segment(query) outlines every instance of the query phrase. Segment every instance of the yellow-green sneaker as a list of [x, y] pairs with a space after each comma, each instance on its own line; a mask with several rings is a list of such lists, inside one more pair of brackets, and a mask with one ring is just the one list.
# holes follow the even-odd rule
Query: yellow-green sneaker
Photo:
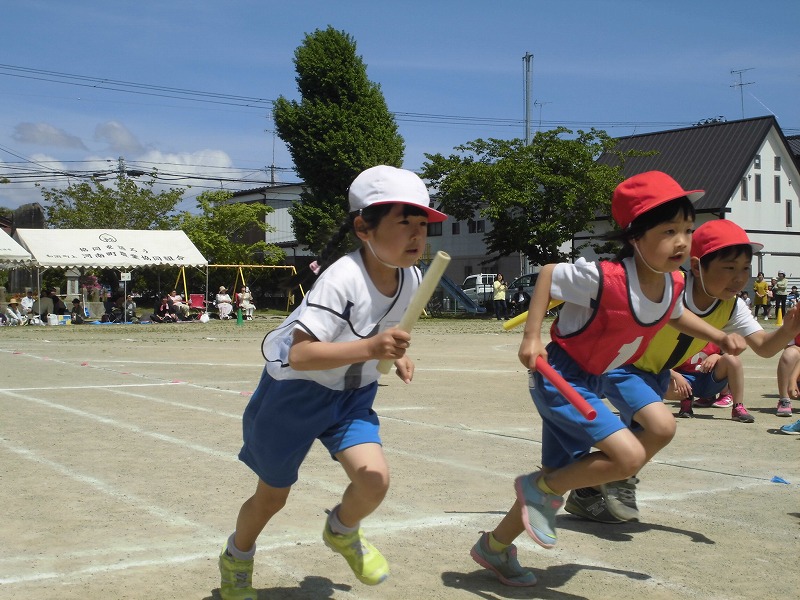
[[223, 600], [257, 600], [257, 592], [252, 586], [252, 577], [254, 560], [240, 560], [227, 553], [227, 543], [223, 548], [219, 558], [219, 568], [221, 576], [220, 595]]
[[323, 540], [329, 548], [343, 556], [360, 582], [369, 585], [377, 585], [384, 581], [389, 575], [388, 563], [378, 550], [362, 536], [360, 529], [352, 534], [345, 535], [335, 534], [326, 523], [323, 533]]

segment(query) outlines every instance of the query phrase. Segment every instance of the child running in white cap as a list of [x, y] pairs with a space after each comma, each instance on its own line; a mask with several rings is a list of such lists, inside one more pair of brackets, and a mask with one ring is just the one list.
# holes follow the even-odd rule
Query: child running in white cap
[[[219, 557], [222, 600], [257, 600], [252, 578], [256, 539], [273, 516], [282, 509], [297, 478], [300, 466], [314, 441], [320, 440], [350, 479], [339, 504], [331, 510], [323, 528], [322, 539], [333, 551], [342, 554], [361, 583], [379, 585], [390, 574], [386, 559], [361, 533], [360, 523], [380, 505], [389, 487], [389, 473], [380, 438], [378, 417], [373, 409], [379, 378], [378, 360], [393, 360], [399, 377], [406, 383], [411, 382], [415, 367], [406, 352], [410, 345], [410, 334], [396, 328], [422, 278], [415, 264], [425, 249], [428, 223], [445, 221], [446, 215], [429, 207], [429, 194], [423, 181], [410, 171], [382, 165], [362, 171], [349, 187], [350, 214], [313, 268], [321, 274], [298, 307], [263, 341], [262, 350], [267, 362], [259, 384], [243, 415], [243, 446], [238, 457], [259, 476], [255, 494], [241, 506], [237, 522]], [[331, 253], [352, 230], [361, 242], [359, 249], [333, 262]]]

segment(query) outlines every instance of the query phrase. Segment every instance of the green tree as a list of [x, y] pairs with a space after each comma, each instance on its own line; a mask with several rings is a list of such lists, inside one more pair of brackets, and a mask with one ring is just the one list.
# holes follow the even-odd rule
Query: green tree
[[329, 27], [304, 36], [303, 44], [296, 49], [294, 61], [297, 74], [296, 80], [301, 102], [291, 101], [282, 96], [277, 99], [274, 106], [275, 125], [281, 139], [287, 144], [297, 171], [307, 188], [300, 200], [290, 209], [296, 239], [316, 251], [324, 247], [332, 232], [337, 229], [348, 211], [346, 191], [355, 176], [364, 169], [380, 164], [401, 166], [404, 149], [404, 143], [393, 116], [389, 111], [379, 85], [368, 80], [365, 63], [356, 52], [356, 42], [347, 34]]
[[614, 187], [621, 181], [620, 168], [601, 165], [595, 161], [602, 153], [612, 151], [616, 142], [603, 131], [579, 131], [576, 137], [567, 128], [558, 128], [550, 131], [538, 132], [529, 146], [522, 140], [479, 139], [454, 148], [458, 153], [446, 157], [440, 154], [428, 155], [422, 174], [437, 191], [444, 210], [456, 220], [473, 220], [476, 211], [492, 222], [492, 230], [484, 236], [492, 259], [521, 252], [534, 264], [561, 262], [578, 254], [580, 247], [569, 253], [562, 253], [559, 248], [577, 233], [588, 229], [597, 213], [609, 214], [609, 203]]
[[88, 182], [74, 183], [63, 189], [42, 187], [41, 191], [44, 201], [47, 224], [52, 228], [72, 228], [76, 229], [97, 228], [145, 230], [166, 228], [169, 217], [174, 211], [186, 188], [172, 188], [158, 193], [153, 190], [156, 179], [156, 172], [150, 173], [149, 179], [139, 184], [123, 170], [117, 174], [114, 186], [107, 186], [97, 178], [93, 178]]
[[204, 192], [198, 195], [197, 204], [200, 214], [184, 212], [172, 219], [170, 229], [182, 229], [210, 264], [261, 264], [270, 265], [282, 263], [285, 252], [276, 246], [267, 244], [264, 240], [264, 233], [270, 230], [264, 217], [274, 209], [263, 204], [230, 202], [232, 192], [218, 190]]

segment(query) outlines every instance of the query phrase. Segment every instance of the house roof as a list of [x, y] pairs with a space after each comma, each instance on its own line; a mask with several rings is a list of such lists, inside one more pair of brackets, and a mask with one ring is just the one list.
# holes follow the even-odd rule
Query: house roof
[[[685, 189], [706, 189], [706, 194], [694, 204], [697, 210], [703, 212], [718, 212], [727, 205], [741, 179], [745, 175], [771, 128], [775, 128], [788, 147], [788, 143], [773, 115], [730, 122], [718, 122], [680, 129], [623, 137], [619, 138], [615, 151], [658, 151], [654, 156], [626, 158], [622, 175], [626, 178], [649, 170], [659, 170], [668, 173]], [[597, 160], [600, 164], [618, 165], [619, 161], [616, 154], [606, 153]]]
[[800, 135], [796, 135], [792, 136], [787, 136], [786, 138], [789, 144], [790, 149], [795, 160], [800, 168]]

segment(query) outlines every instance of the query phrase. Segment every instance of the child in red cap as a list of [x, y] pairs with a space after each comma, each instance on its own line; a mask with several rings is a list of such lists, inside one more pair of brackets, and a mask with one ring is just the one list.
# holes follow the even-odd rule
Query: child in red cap
[[[542, 470], [515, 479], [516, 501], [494, 531], [484, 534], [470, 552], [475, 561], [494, 572], [505, 585], [535, 585], [536, 577], [518, 564], [512, 541], [525, 530], [539, 544], [547, 549], [556, 545], [555, 516], [564, 501], [562, 495], [570, 490], [601, 485], [630, 477], [673, 438], [676, 421], [659, 398], [646, 404], [631, 397], [615, 404], [619, 417], [603, 402], [605, 375], [617, 368], [637, 361], [655, 334], [669, 322], [689, 335], [706, 338], [734, 355], [745, 348], [740, 336], [728, 336], [682, 308], [684, 279], [677, 269], [688, 257], [695, 214], [692, 202], [704, 194], [701, 190], [686, 191], [666, 173], [652, 171], [629, 178], [616, 187], [612, 200], [612, 214], [621, 230], [610, 236], [622, 243], [622, 250], [611, 261], [550, 264], [542, 268], [534, 291], [518, 355], [523, 365], [530, 370], [530, 392], [542, 420]], [[583, 417], [548, 380], [535, 370], [535, 361], [541, 355], [595, 409], [597, 416], [592, 422]], [[565, 301], [551, 331], [552, 342], [545, 347], [541, 340], [542, 323], [551, 299]], [[628, 428], [634, 420], [643, 427], [635, 433]]]
[[[800, 310], [790, 310], [782, 327], [769, 333], [765, 332], [737, 294], [749, 280], [753, 253], [764, 246], [751, 241], [743, 229], [730, 220], [714, 220], [702, 225], [694, 232], [691, 249], [690, 271], [686, 275], [686, 290], [683, 300], [685, 311], [692, 313], [709, 325], [726, 333], [740, 335], [759, 356], [770, 357], [781, 351], [800, 330]], [[606, 379], [605, 393], [612, 404], [634, 397], [645, 402], [661, 402], [662, 398], [681, 400], [681, 412], [692, 414], [690, 393], [715, 394], [729, 384], [733, 398], [732, 420], [750, 423], [754, 419], [743, 406], [744, 376], [740, 359], [725, 352], [712, 365], [690, 376], [669, 371], [704, 352], [707, 342], [681, 331], [669, 324], [657, 333], [639, 360], [609, 373]], [[633, 477], [606, 487], [603, 499], [608, 513], [618, 520], [631, 520], [638, 517], [635, 498], [635, 485], [639, 480]], [[567, 511], [598, 521], [594, 512], [580, 509], [592, 505], [590, 490], [574, 490], [567, 501]]]

